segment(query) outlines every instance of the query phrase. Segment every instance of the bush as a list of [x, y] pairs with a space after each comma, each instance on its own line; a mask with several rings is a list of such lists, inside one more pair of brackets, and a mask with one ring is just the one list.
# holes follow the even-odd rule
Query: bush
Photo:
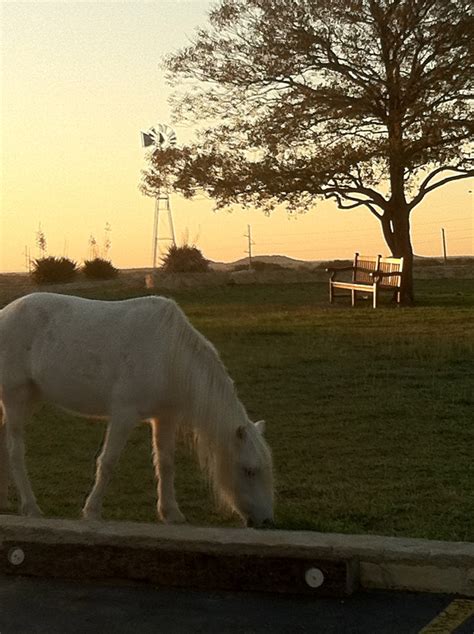
[[118, 274], [118, 270], [114, 267], [110, 261], [99, 258], [85, 261], [82, 270], [85, 276], [89, 279], [102, 280], [115, 278]]
[[249, 265], [247, 264], [238, 264], [234, 266], [233, 265], [232, 271], [234, 272], [238, 272], [246, 270], [248, 271], [249, 269]]
[[289, 267], [285, 267], [278, 263], [274, 262], [267, 262], [258, 260], [254, 260], [252, 263], [252, 269], [258, 272], [263, 271], [261, 272], [268, 271], [279, 271], [287, 269]]
[[75, 278], [78, 271], [76, 263], [65, 257], [58, 258], [51, 256], [37, 259], [33, 262], [33, 269], [31, 276], [36, 284], [49, 284], [69, 282]]
[[317, 264], [314, 268], [314, 270], [330, 268], [334, 267], [335, 268], [350, 266], [353, 264], [353, 260], [343, 260], [335, 259], [337, 260], [322, 261]]
[[233, 267], [233, 272], [237, 272], [247, 270], [252, 270], [256, 272], [277, 271], [285, 270], [289, 270], [289, 267], [286, 267], [278, 263], [272, 262], [267, 262], [259, 260], [252, 260], [251, 269], [249, 269], [249, 263], [242, 264], [238, 264]]
[[190, 273], [199, 272], [207, 272], [209, 269], [209, 261], [205, 259], [200, 250], [194, 246], [184, 245], [180, 247], [172, 245], [166, 254], [162, 259], [162, 268], [167, 272], [186, 272]]

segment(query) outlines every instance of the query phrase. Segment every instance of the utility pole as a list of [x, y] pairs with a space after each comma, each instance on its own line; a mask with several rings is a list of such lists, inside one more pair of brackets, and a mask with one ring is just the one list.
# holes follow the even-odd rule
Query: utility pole
[[443, 228], [441, 228], [442, 238], [443, 251], [444, 261], [445, 266], [447, 263], [447, 255], [446, 242], [445, 229]]
[[252, 245], [256, 244], [252, 241], [251, 232], [251, 226], [249, 225], [248, 224], [247, 229], [248, 229], [247, 234], [244, 234], [244, 237], [248, 238], [248, 250], [244, 252], [248, 253], [249, 259], [249, 270], [253, 269], [252, 268]]

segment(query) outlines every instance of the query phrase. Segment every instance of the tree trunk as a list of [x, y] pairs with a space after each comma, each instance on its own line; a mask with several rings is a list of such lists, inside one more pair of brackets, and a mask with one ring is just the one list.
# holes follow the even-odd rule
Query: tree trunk
[[409, 211], [405, 208], [394, 221], [394, 239], [395, 247], [393, 253], [394, 257], [404, 257], [402, 282], [401, 287], [401, 303], [405, 305], [412, 305], [414, 301], [413, 268], [413, 252], [410, 234]]
[[406, 202], [402, 201], [395, 203], [392, 200], [390, 205], [386, 210], [381, 220], [384, 237], [393, 257], [404, 257], [404, 262], [401, 289], [401, 303], [404, 305], [412, 305], [414, 301], [413, 268], [413, 251], [411, 241], [410, 232], [409, 211]]
[[413, 252], [410, 234], [410, 213], [405, 194], [403, 135], [402, 128], [399, 99], [399, 69], [394, 69], [393, 78], [391, 103], [392, 107], [388, 129], [389, 135], [389, 168], [390, 174], [391, 196], [384, 213], [387, 217], [384, 224], [384, 234], [387, 226], [390, 230], [391, 238], [389, 244], [393, 257], [404, 257], [400, 296], [400, 302], [404, 305], [412, 305], [414, 301], [413, 276]]

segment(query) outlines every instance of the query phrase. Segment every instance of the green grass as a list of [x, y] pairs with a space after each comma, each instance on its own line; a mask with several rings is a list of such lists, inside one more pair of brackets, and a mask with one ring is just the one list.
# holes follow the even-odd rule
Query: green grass
[[[278, 528], [380, 534], [474, 541], [474, 424], [473, 420], [474, 336], [474, 289], [472, 280], [427, 280], [417, 282], [418, 306], [400, 310], [386, 304], [374, 311], [365, 303], [353, 310], [343, 301], [335, 307], [327, 306], [327, 284], [232, 286], [172, 293], [194, 323], [218, 348], [252, 419], [267, 420], [267, 437], [273, 451], [277, 483], [276, 514]], [[79, 419], [44, 406], [27, 429], [28, 465], [39, 502], [47, 515], [76, 518], [93, 479], [94, 463], [105, 425]], [[106, 497], [104, 518], [155, 521], [155, 496], [148, 429], [144, 424], [134, 432]], [[178, 495], [183, 510], [193, 524], [236, 524], [235, 519], [219, 515], [193, 458], [183, 446], [178, 453]], [[144, 293], [135, 289], [116, 288], [106, 291], [96, 287], [89, 296], [116, 298]]]

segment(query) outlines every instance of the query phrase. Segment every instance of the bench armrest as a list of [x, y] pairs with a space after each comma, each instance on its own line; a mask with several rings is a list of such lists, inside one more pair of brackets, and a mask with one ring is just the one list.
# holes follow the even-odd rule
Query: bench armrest
[[345, 271], [351, 271], [355, 270], [353, 265], [350, 266], [342, 267], [330, 267], [325, 269], [326, 272], [331, 274], [330, 280], [334, 280], [337, 273]]
[[352, 264], [351, 266], [341, 267], [330, 267], [325, 269], [326, 272], [335, 272], [353, 270], [354, 268], [354, 266]]
[[377, 271], [370, 273], [370, 277], [375, 278], [379, 278], [395, 276], [401, 276], [403, 275], [403, 271], [396, 271], [386, 272], [380, 271]]

